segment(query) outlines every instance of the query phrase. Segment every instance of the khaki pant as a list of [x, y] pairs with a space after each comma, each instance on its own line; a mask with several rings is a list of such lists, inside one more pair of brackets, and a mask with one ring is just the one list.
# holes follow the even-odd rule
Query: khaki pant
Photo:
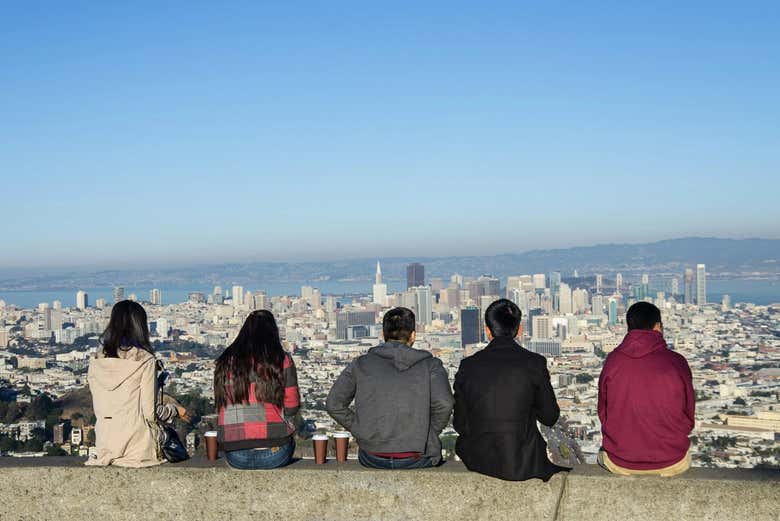
[[683, 473], [689, 469], [691, 465], [691, 455], [689, 450], [686, 454], [685, 457], [675, 464], [660, 469], [642, 470], [637, 470], [621, 467], [612, 462], [606, 452], [602, 450], [599, 452], [597, 460], [598, 464], [610, 472], [614, 474], [625, 476], [642, 475], [654, 475], [664, 477], [669, 477], [678, 475]]

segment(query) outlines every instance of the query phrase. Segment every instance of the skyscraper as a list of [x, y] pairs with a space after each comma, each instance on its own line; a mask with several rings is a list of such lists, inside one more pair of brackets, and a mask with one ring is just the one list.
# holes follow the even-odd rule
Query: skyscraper
[[599, 294], [602, 292], [603, 279], [603, 275], [599, 274], [596, 274], [595, 279], [596, 277], [595, 283], [596, 281], [596, 293]]
[[244, 290], [242, 286], [238, 285], [234, 285], [232, 288], [232, 303], [234, 307], [241, 306], [244, 304]]
[[622, 288], [623, 282], [623, 276], [621, 273], [617, 273], [616, 276], [616, 288], [617, 292], [620, 292]]
[[549, 286], [553, 295], [559, 291], [561, 282], [561, 273], [558, 271], [554, 271], [549, 273], [548, 278], [549, 276]]
[[153, 305], [162, 305], [161, 289], [153, 289], [151, 290], [150, 291], [150, 303]]
[[694, 304], [694, 272], [691, 268], [686, 268], [684, 275], [684, 304]]
[[76, 295], [76, 307], [81, 310], [87, 309], [88, 305], [88, 293], [82, 290], [79, 290]]
[[675, 296], [679, 294], [679, 282], [678, 278], [675, 277], [671, 279], [670, 286], [671, 293], [674, 297]]
[[124, 287], [114, 287], [113, 291], [113, 295], [114, 303], [115, 304], [121, 301], [125, 300], [125, 291]]
[[479, 309], [473, 306], [470, 306], [465, 308], [461, 309], [460, 315], [461, 327], [461, 345], [464, 347], [468, 345], [479, 343], [481, 341], [480, 320], [480, 314]]
[[383, 283], [380, 261], [377, 261], [377, 264], [375, 278], [375, 283], [373, 287], [373, 302], [378, 305], [385, 306], [387, 305], [387, 285]]
[[407, 266], [407, 289], [415, 287], [424, 286], [425, 282], [424, 266], [419, 263], [412, 263]]
[[532, 339], [548, 339], [552, 338], [552, 323], [550, 317], [546, 315], [541, 315], [532, 317]]
[[430, 286], [419, 286], [414, 288], [416, 292], [417, 318], [418, 323], [426, 325], [430, 325], [432, 321], [432, 292]]
[[615, 326], [617, 323], [617, 300], [610, 297], [608, 307], [608, 322], [610, 326]]
[[572, 291], [569, 285], [561, 282], [559, 289], [559, 310], [561, 314], [568, 314], [573, 312], [572, 297]]
[[706, 268], [705, 264], [697, 264], [696, 271], [696, 304], [700, 306], [707, 304], [706, 287]]

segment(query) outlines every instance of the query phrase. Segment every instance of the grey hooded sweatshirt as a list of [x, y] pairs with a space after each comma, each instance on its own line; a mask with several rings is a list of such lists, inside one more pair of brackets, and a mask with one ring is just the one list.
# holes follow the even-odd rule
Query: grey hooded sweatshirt
[[[441, 446], [439, 435], [449, 422], [454, 402], [447, 374], [440, 360], [427, 351], [414, 349], [397, 342], [388, 342], [372, 349], [352, 362], [337, 379], [327, 398], [326, 409], [333, 419], [352, 433], [361, 449], [374, 453], [390, 453], [417, 452], [432, 459], [436, 465], [441, 461]], [[349, 407], [354, 398], [354, 408]]]

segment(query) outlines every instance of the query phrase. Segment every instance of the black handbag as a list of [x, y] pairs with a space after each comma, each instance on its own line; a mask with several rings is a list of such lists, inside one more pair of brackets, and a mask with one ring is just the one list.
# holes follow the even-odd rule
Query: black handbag
[[[157, 423], [161, 434], [160, 447], [162, 454], [169, 463], [177, 463], [189, 459], [189, 455], [185, 445], [182, 442], [177, 432], [172, 425], [158, 420]], [[158, 361], [158, 367], [161, 371], [158, 377], [158, 397], [159, 403], [162, 403], [164, 382], [168, 379], [169, 373], [163, 370], [162, 363]]]

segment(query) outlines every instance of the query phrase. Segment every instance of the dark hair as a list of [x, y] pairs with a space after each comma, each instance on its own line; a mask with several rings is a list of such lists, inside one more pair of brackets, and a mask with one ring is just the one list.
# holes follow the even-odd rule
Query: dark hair
[[510, 300], [506, 299], [499, 299], [490, 304], [485, 312], [485, 322], [493, 337], [507, 337], [514, 338], [518, 333], [521, 324], [522, 314], [518, 306]]
[[214, 377], [214, 397], [218, 409], [231, 404], [247, 403], [251, 384], [255, 383], [255, 397], [259, 402], [270, 403], [282, 407], [284, 399], [284, 363], [286, 354], [280, 340], [279, 331], [273, 314], [266, 310], [257, 310], [250, 314], [233, 342], [216, 361]]
[[629, 331], [636, 329], [643, 330], [652, 330], [657, 324], [662, 322], [661, 313], [658, 307], [648, 302], [642, 301], [634, 304], [628, 309], [626, 316], [626, 320]]
[[100, 338], [104, 356], [117, 359], [119, 350], [135, 347], [153, 354], [154, 352], [149, 339], [149, 331], [146, 312], [140, 304], [129, 300], [123, 300], [113, 306], [110, 319], [108, 325]]
[[399, 341], [404, 343], [408, 343], [412, 334], [415, 330], [416, 321], [414, 312], [408, 308], [402, 307], [397, 307], [386, 312], [383, 318], [383, 334], [385, 341]]

